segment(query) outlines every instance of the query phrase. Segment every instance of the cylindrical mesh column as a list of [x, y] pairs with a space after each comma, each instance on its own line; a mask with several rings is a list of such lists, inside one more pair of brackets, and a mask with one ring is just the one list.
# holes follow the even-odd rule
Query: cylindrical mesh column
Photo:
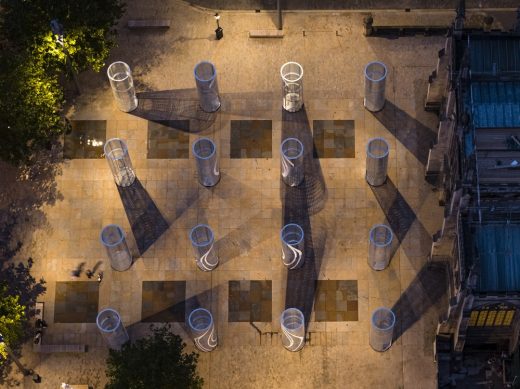
[[124, 230], [120, 226], [113, 224], [104, 227], [101, 232], [100, 236], [101, 242], [105, 247], [111, 262], [111, 266], [114, 270], [121, 271], [127, 270], [132, 264], [132, 256], [126, 242]]
[[297, 224], [287, 224], [281, 229], [282, 259], [283, 264], [290, 269], [295, 269], [301, 267], [304, 262], [304, 258], [303, 254], [304, 250], [304, 230]]
[[389, 147], [388, 143], [382, 138], [373, 138], [368, 141], [366, 148], [366, 181], [372, 186], [377, 186], [382, 185], [386, 181], [388, 165]]
[[217, 253], [214, 244], [214, 236], [213, 232], [209, 226], [203, 224], [199, 224], [192, 229], [190, 233], [190, 239], [194, 250], [197, 266], [204, 271], [210, 271], [216, 268], [219, 262]]
[[390, 227], [383, 224], [379, 224], [372, 227], [369, 233], [369, 248], [368, 263], [371, 268], [375, 270], [382, 270], [387, 267], [391, 259], [392, 251], [391, 253], [392, 247], [393, 233]]
[[394, 313], [388, 308], [381, 307], [372, 312], [369, 344], [376, 351], [382, 352], [387, 350], [391, 346], [393, 338], [393, 334], [396, 318]]
[[196, 347], [203, 352], [209, 352], [216, 348], [218, 341], [213, 319], [211, 312], [203, 308], [197, 308], [191, 312], [188, 318], [188, 325], [192, 333]]
[[211, 139], [205, 138], [201, 138], [193, 143], [192, 150], [196, 161], [199, 181], [203, 186], [210, 187], [216, 185], [220, 179], [220, 174], [218, 165], [218, 161], [215, 143]]
[[297, 186], [304, 180], [304, 169], [303, 158], [304, 147], [301, 141], [295, 138], [286, 138], [281, 144], [280, 150], [281, 152], [281, 173], [284, 183], [290, 186]]
[[369, 111], [376, 112], [384, 108], [385, 100], [385, 86], [387, 73], [387, 69], [384, 63], [375, 61], [377, 62], [369, 62], [365, 67], [364, 73], [365, 77], [365, 92], [364, 105]]
[[299, 351], [305, 345], [305, 325], [303, 312], [296, 308], [289, 308], [282, 312], [280, 319], [282, 334], [282, 343], [285, 348], [290, 351]]
[[194, 69], [194, 73], [199, 99], [199, 104], [203, 111], [208, 112], [214, 112], [218, 110], [221, 104], [219, 96], [217, 80], [217, 75], [215, 67], [212, 63], [204, 61], [197, 64]]
[[120, 62], [115, 62], [110, 65], [107, 70], [107, 74], [110, 82], [114, 97], [118, 106], [121, 111], [128, 112], [132, 111], [137, 108], [138, 102], [136, 95], [130, 68], [126, 63], [118, 61]]
[[123, 187], [130, 186], [134, 181], [136, 177], [129, 155], [127, 146], [125, 142], [118, 138], [113, 138], [106, 141], [104, 148], [105, 157], [111, 169], [116, 184]]
[[293, 112], [299, 111], [303, 106], [303, 69], [301, 65], [295, 62], [288, 62], [283, 65], [282, 66], [280, 71], [282, 80], [283, 107], [286, 111]]
[[118, 312], [110, 308], [106, 308], [98, 313], [96, 320], [97, 326], [110, 348], [115, 349], [120, 349], [124, 343], [129, 342], [129, 337]]

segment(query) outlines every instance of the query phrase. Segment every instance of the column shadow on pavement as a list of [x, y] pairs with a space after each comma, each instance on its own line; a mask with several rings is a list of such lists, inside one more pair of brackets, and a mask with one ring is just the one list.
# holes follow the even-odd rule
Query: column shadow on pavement
[[384, 108], [378, 112], [371, 112], [374, 116], [395, 138], [413, 154], [422, 165], [426, 166], [428, 159], [430, 148], [436, 143], [437, 134], [391, 102], [386, 100]]
[[[434, 306], [438, 307], [439, 312], [448, 306], [448, 283], [446, 267], [446, 263], [439, 262], [431, 265], [425, 264], [407, 288], [401, 295], [398, 300], [391, 309], [396, 314], [396, 324], [393, 336], [394, 342], [398, 339], [422, 317], [430, 308]], [[434, 319], [438, 319], [439, 315]]]
[[327, 234], [327, 229], [319, 222], [319, 218], [311, 218], [324, 208], [327, 197], [327, 191], [319, 160], [313, 158], [313, 137], [305, 108], [295, 113], [282, 112], [282, 123], [281, 140], [291, 137], [299, 138], [304, 147], [304, 180], [298, 187], [289, 187], [283, 181], [280, 183], [282, 204], [282, 226], [289, 223], [298, 223], [304, 231], [304, 262], [301, 268], [287, 271], [285, 308], [298, 308], [304, 314], [306, 331], [309, 324], [316, 293], [318, 279], [321, 267]]
[[196, 87], [191, 89], [185, 89], [143, 92], [137, 93], [138, 102], [138, 106], [131, 114], [181, 131], [195, 133], [203, 132], [211, 127], [217, 118], [218, 111], [209, 113], [202, 110], [199, 104], [199, 100]]
[[[413, 238], [414, 242], [411, 242], [414, 247], [431, 247], [432, 238], [418, 218], [413, 210], [398, 190], [390, 178], [388, 177], [386, 181], [383, 185], [375, 187], [369, 186], [385, 215], [387, 221], [398, 241], [393, 244], [393, 254], [398, 249], [399, 245], [406, 251], [409, 257], [413, 257], [418, 256], [414, 253], [408, 253], [409, 245], [402, 245], [409, 233]], [[426, 257], [427, 252], [423, 253]]]
[[143, 255], [170, 226], [159, 210], [153, 200], [137, 178], [136, 178], [133, 184], [127, 187], [123, 187], [117, 186], [121, 199], [133, 233], [140, 255]]

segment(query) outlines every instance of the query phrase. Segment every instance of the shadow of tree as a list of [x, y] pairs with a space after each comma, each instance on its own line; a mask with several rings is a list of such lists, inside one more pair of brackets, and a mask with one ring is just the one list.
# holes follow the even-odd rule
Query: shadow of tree
[[21, 247], [24, 242], [30, 241], [33, 232], [38, 228], [46, 225], [46, 216], [41, 207], [48, 205], [53, 205], [63, 198], [57, 187], [55, 179], [61, 172], [61, 144], [52, 144], [49, 150], [44, 150], [33, 157], [25, 164], [17, 167], [0, 160], [0, 258], [5, 261], [11, 259]]

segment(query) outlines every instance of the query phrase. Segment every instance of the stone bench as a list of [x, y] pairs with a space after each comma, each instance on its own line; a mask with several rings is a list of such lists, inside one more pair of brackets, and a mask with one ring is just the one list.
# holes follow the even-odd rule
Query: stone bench
[[284, 34], [283, 30], [250, 30], [249, 33], [249, 37], [252, 38], [283, 38]]
[[43, 345], [35, 346], [33, 350], [42, 353], [83, 353], [87, 351], [86, 345], [72, 344], [74, 345]]
[[128, 29], [168, 29], [170, 26], [170, 20], [164, 19], [144, 19], [140, 20], [128, 20], [127, 25]]

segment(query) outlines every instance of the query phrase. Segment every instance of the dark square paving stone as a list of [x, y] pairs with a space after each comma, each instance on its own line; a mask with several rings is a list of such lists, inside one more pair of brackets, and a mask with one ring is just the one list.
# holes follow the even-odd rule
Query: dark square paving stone
[[142, 311], [141, 322], [185, 322], [185, 303], [186, 281], [143, 281], [142, 290]]
[[106, 141], [106, 121], [102, 120], [75, 120], [71, 122], [71, 130], [64, 135], [64, 148], [63, 152], [64, 158], [71, 159], [89, 159], [104, 158], [104, 145]]
[[353, 120], [314, 120], [313, 124], [314, 158], [355, 158], [355, 126]]
[[316, 321], [358, 321], [358, 304], [357, 281], [353, 280], [318, 280], [318, 284], [316, 294], [314, 308]]
[[54, 323], [94, 323], [98, 314], [99, 282], [81, 281], [68, 281], [66, 282], [56, 282], [55, 308], [54, 315]]
[[272, 280], [255, 281], [243, 280], [241, 281], [229, 281], [228, 310], [228, 322], [271, 322], [272, 318]]
[[189, 149], [190, 145], [189, 134], [189, 120], [169, 120], [156, 122], [148, 121], [148, 148], [147, 159], [185, 159], [189, 158]]
[[230, 158], [272, 158], [272, 120], [231, 120]]

